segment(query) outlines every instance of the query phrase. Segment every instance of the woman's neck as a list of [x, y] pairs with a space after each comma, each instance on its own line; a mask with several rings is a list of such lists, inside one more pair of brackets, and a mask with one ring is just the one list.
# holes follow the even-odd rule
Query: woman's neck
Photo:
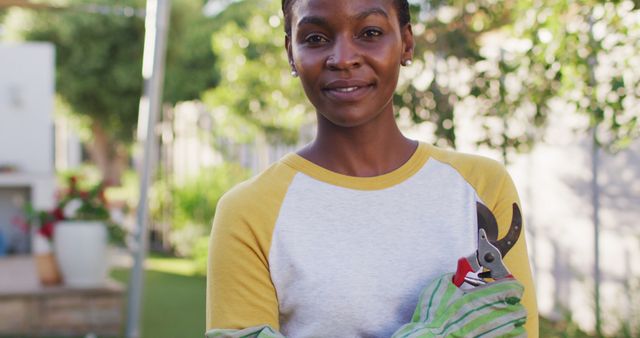
[[355, 127], [339, 127], [319, 116], [317, 137], [314, 141], [298, 152], [299, 155], [314, 163], [331, 171], [351, 176], [366, 177], [378, 176], [392, 171], [398, 168], [408, 161], [417, 148], [417, 142], [406, 138], [399, 129], [392, 114], [381, 118], [380, 121], [373, 121], [364, 125]]

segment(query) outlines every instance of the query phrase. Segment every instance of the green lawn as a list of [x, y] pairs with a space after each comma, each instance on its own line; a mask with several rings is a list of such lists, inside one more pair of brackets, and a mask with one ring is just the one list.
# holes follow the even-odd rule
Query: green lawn
[[[193, 271], [190, 267], [190, 262], [184, 259], [172, 258], [150, 257], [147, 262], [148, 269], [145, 271], [141, 338], [180, 338], [203, 337], [205, 328], [205, 277], [193, 275]], [[128, 283], [129, 271], [124, 269], [114, 269], [111, 274], [113, 278], [124, 283]]]

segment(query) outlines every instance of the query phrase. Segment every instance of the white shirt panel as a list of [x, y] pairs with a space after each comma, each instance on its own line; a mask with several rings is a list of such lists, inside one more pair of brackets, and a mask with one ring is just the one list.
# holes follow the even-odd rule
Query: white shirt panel
[[468, 255], [476, 248], [476, 191], [450, 166], [430, 158], [422, 169], [402, 183], [386, 189], [369, 191], [349, 189], [331, 185], [298, 172], [291, 184], [284, 200], [275, 226], [269, 260], [271, 274], [279, 302], [281, 332], [290, 338], [305, 337], [388, 337], [401, 326], [410, 321], [421, 290], [433, 279], [444, 273], [455, 271], [458, 258]]

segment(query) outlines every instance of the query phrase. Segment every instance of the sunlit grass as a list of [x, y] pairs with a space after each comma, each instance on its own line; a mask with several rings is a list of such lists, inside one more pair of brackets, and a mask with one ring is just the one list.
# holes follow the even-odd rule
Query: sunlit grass
[[[144, 280], [144, 288], [142, 322], [142, 333], [141, 338], [172, 338], [203, 337], [205, 328], [205, 277], [194, 275], [194, 270], [191, 261], [185, 259], [166, 257], [154, 257], [147, 258]], [[129, 273], [128, 269], [114, 269], [111, 274], [112, 278], [128, 284]]]
[[197, 271], [196, 266], [193, 261], [186, 259], [172, 257], [152, 256], [147, 258], [145, 265], [147, 270], [153, 270], [159, 272], [174, 274], [185, 276], [192, 276], [197, 275]]

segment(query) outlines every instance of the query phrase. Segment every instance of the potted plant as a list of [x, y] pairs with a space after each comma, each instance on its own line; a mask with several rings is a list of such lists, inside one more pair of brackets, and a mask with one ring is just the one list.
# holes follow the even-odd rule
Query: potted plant
[[76, 177], [72, 175], [69, 179], [69, 186], [60, 197], [58, 207], [54, 210], [54, 214], [58, 221], [53, 228], [53, 241], [55, 255], [61, 270], [64, 283], [71, 287], [96, 287], [105, 283], [107, 274], [107, 248], [108, 236], [107, 223], [109, 219], [109, 213], [107, 207], [107, 203], [104, 193], [104, 184], [100, 183], [83, 191], [79, 186]]
[[29, 204], [25, 205], [24, 216], [18, 216], [12, 222], [25, 232], [31, 231], [32, 243], [32, 251], [36, 260], [36, 265], [40, 279], [43, 284], [59, 284], [62, 275], [65, 284], [72, 287], [94, 287], [102, 285], [106, 281], [107, 267], [107, 240], [117, 245], [123, 245], [126, 235], [124, 230], [110, 220], [110, 216], [105, 195], [105, 185], [101, 183], [84, 189], [80, 187], [76, 176], [71, 176], [68, 180], [68, 186], [59, 193], [57, 206], [52, 211], [42, 211], [36, 210]]

